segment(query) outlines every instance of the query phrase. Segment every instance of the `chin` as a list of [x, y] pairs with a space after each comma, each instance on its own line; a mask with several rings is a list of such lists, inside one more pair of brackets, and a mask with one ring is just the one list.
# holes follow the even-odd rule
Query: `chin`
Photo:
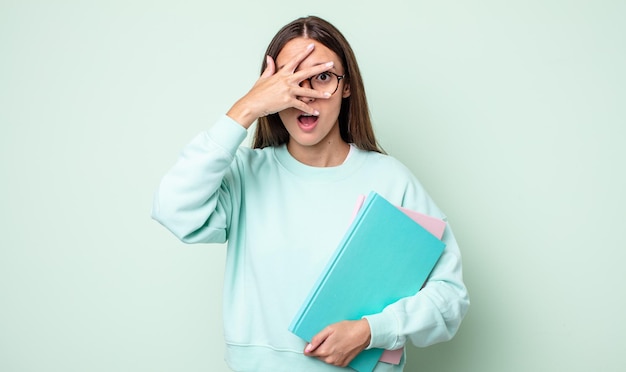
[[313, 147], [319, 144], [322, 140], [322, 139], [315, 137], [317, 138], [310, 138], [310, 136], [307, 136], [303, 138], [303, 136], [296, 135], [294, 136], [290, 136], [290, 141], [294, 145], [300, 146], [303, 147]]

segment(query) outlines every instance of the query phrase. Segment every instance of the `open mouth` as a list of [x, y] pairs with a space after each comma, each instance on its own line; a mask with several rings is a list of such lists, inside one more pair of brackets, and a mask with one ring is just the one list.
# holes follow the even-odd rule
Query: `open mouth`
[[318, 116], [306, 114], [301, 114], [303, 115], [298, 116], [298, 123], [301, 129], [308, 131], [312, 130], [316, 125], [318, 121]]

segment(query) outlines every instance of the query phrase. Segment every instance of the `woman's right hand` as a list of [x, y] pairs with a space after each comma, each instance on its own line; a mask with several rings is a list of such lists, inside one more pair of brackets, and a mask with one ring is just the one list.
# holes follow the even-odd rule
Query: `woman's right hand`
[[295, 72], [299, 65], [314, 50], [314, 44], [310, 44], [305, 50], [298, 54], [289, 62], [277, 70], [274, 60], [270, 56], [266, 57], [267, 65], [265, 70], [249, 92], [235, 103], [226, 114], [247, 129], [257, 118], [269, 115], [292, 107], [309, 114], [318, 114], [314, 109], [304, 102], [309, 100], [303, 98], [326, 99], [332, 95], [327, 92], [321, 92], [300, 86], [303, 80], [328, 70], [334, 66], [332, 62], [309, 67]]

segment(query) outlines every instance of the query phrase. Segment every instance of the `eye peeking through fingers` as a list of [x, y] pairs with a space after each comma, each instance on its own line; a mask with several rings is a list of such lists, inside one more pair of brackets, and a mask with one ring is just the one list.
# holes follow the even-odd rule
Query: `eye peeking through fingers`
[[345, 75], [339, 75], [335, 73], [329, 71], [325, 71], [302, 81], [308, 81], [310, 88], [317, 91], [326, 92], [333, 94], [337, 91], [340, 81], [344, 79]]

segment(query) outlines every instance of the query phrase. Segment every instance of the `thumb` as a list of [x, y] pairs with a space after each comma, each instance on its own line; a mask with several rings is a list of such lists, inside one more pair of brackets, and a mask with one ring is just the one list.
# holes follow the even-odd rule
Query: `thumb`
[[314, 336], [311, 340], [311, 342], [307, 345], [305, 349], [305, 353], [309, 353], [313, 352], [327, 339], [330, 334], [330, 329], [326, 328]]
[[266, 67], [261, 76], [263, 78], [265, 78], [271, 76], [275, 73], [275, 63], [272, 57], [268, 55], [266, 57]]

